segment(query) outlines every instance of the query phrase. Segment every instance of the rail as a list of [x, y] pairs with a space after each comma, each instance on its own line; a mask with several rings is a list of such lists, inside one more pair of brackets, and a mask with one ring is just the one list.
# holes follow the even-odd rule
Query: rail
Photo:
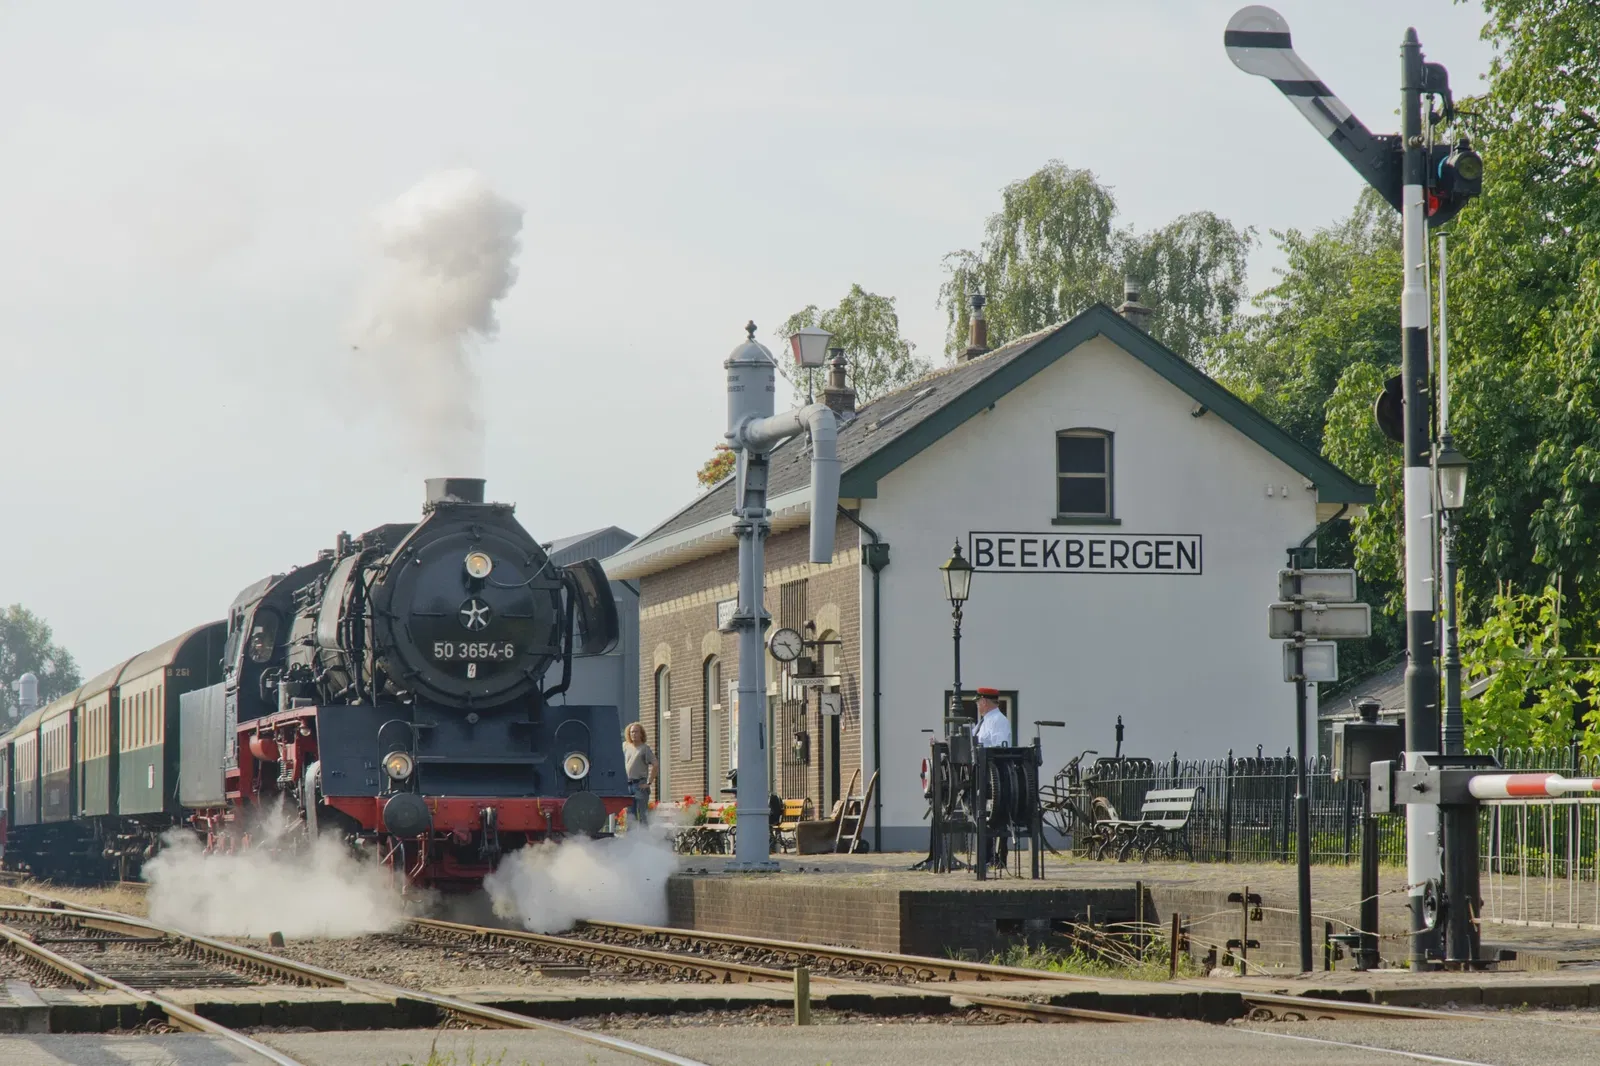
[[[755, 951], [768, 954], [791, 966], [804, 965], [831, 975], [838, 974], [897, 977], [923, 982], [946, 981], [990, 981], [1039, 980], [1040, 970], [989, 964], [954, 958], [942, 958], [882, 952], [732, 934], [614, 922], [581, 921], [576, 928], [581, 932], [592, 932], [608, 943], [658, 941], [668, 945], [681, 945], [684, 950], [704, 948], [732, 951]], [[1051, 974], [1055, 979], [1090, 981], [1097, 979], [1083, 975]]]
[[[623, 923], [581, 922], [580, 929], [648, 937], [687, 948], [764, 951], [850, 965], [871, 964], [883, 966], [886, 973], [933, 972], [936, 980], [1050, 981], [1102, 988], [1115, 982], [1102, 977], [901, 954], [876, 952], [746, 936]], [[1458, 1020], [1462, 1013], [1326, 999], [1238, 989], [1251, 1018], [1336, 1020], [1342, 1018], [1375, 1019]], [[960, 998], [987, 1005], [1021, 1003], [1001, 997], [975, 996], [962, 992]], [[1151, 1020], [1142, 1016], [1067, 1008], [1055, 1008], [1096, 1015], [1110, 1015], [1117, 1020]], [[1181, 981], [1168, 984], [1186, 990], [1217, 992], [1216, 985]], [[791, 980], [791, 970], [770, 970], [776, 980]]]
[[[657, 966], [669, 973], [699, 972], [711, 978], [727, 981], [793, 983], [793, 969], [778, 969], [725, 960], [708, 959], [684, 953], [663, 952], [585, 939], [469, 925], [433, 919], [410, 919], [411, 926], [421, 929], [489, 940], [498, 939], [534, 943], [572, 957], [610, 959], [640, 966]], [[961, 992], [958, 999], [995, 1012], [1040, 1021], [1142, 1022], [1156, 1019], [1125, 1013], [1033, 1003], [1025, 1000]], [[823, 979], [849, 987], [860, 987], [860, 982], [830, 978]], [[907, 956], [905, 960], [920, 962], [940, 962]]]

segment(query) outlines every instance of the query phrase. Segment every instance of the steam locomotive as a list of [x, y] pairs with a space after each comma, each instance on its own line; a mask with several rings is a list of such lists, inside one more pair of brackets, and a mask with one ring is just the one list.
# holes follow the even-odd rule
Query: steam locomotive
[[564, 704], [574, 656], [604, 654], [618, 639], [617, 609], [598, 560], [557, 568], [504, 504], [485, 503], [482, 479], [429, 478], [422, 521], [380, 526], [355, 538], [343, 533], [311, 563], [250, 585], [235, 598], [225, 620], [207, 623], [123, 662], [28, 716], [0, 739], [0, 805], [5, 806], [5, 867], [65, 881], [132, 877], [173, 827], [188, 826], [213, 853], [255, 847], [293, 848], [332, 835], [387, 867], [399, 884], [453, 889], [478, 885], [503, 852], [540, 839], [601, 834], [631, 801], [623, 766], [617, 708]]

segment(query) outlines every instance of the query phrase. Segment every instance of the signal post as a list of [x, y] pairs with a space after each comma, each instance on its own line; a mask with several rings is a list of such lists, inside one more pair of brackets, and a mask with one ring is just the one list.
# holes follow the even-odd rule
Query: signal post
[[[1287, 21], [1273, 9], [1259, 5], [1243, 8], [1230, 19], [1223, 43], [1231, 61], [1246, 73], [1270, 79], [1329, 143], [1402, 215], [1403, 274], [1401, 295], [1402, 363], [1399, 377], [1400, 427], [1393, 427], [1393, 395], [1378, 402], [1379, 424], [1402, 445], [1404, 460], [1404, 528], [1408, 663], [1406, 673], [1406, 767], [1440, 766], [1439, 674], [1436, 666], [1434, 552], [1435, 513], [1428, 383], [1430, 375], [1426, 229], [1449, 221], [1481, 188], [1483, 162], [1464, 137], [1453, 146], [1433, 143], [1433, 129], [1456, 115], [1445, 67], [1425, 61], [1415, 29], [1407, 29], [1401, 45], [1401, 134], [1374, 135], [1294, 52]], [[1430, 898], [1465, 901], [1472, 891], [1460, 881], [1463, 863], [1451, 863], [1457, 875], [1442, 887], [1442, 848], [1463, 856], [1469, 850], [1466, 840], [1440, 841], [1438, 806], [1414, 805], [1407, 808], [1407, 861], [1412, 933], [1410, 959], [1413, 970], [1435, 965], [1445, 957]], [[1475, 962], [1475, 939], [1452, 947], [1452, 955]], [[1452, 819], [1457, 834], [1468, 829], [1463, 820]]]

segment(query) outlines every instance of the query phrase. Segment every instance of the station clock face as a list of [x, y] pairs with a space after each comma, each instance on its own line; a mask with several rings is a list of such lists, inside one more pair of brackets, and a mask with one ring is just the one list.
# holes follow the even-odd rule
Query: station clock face
[[769, 650], [776, 661], [787, 663], [794, 661], [803, 652], [804, 642], [800, 634], [793, 629], [785, 627], [775, 630], [769, 639]]

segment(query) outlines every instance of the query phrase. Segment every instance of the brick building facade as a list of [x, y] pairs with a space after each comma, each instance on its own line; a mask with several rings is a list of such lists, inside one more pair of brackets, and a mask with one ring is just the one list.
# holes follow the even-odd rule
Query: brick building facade
[[[791, 683], [790, 668], [767, 658], [772, 743], [770, 747], [772, 789], [785, 798], [807, 798], [826, 812], [861, 764], [860, 552], [856, 527], [841, 517], [837, 522], [834, 559], [828, 564], [809, 564], [805, 527], [773, 535], [766, 544], [766, 605], [775, 626], [786, 626], [818, 640], [825, 685], [805, 688]], [[640, 720], [663, 763], [663, 800], [710, 794], [720, 800], [736, 755], [730, 725], [738, 675], [736, 634], [719, 630], [719, 607], [736, 598], [736, 552], [731, 549], [640, 578]]]

